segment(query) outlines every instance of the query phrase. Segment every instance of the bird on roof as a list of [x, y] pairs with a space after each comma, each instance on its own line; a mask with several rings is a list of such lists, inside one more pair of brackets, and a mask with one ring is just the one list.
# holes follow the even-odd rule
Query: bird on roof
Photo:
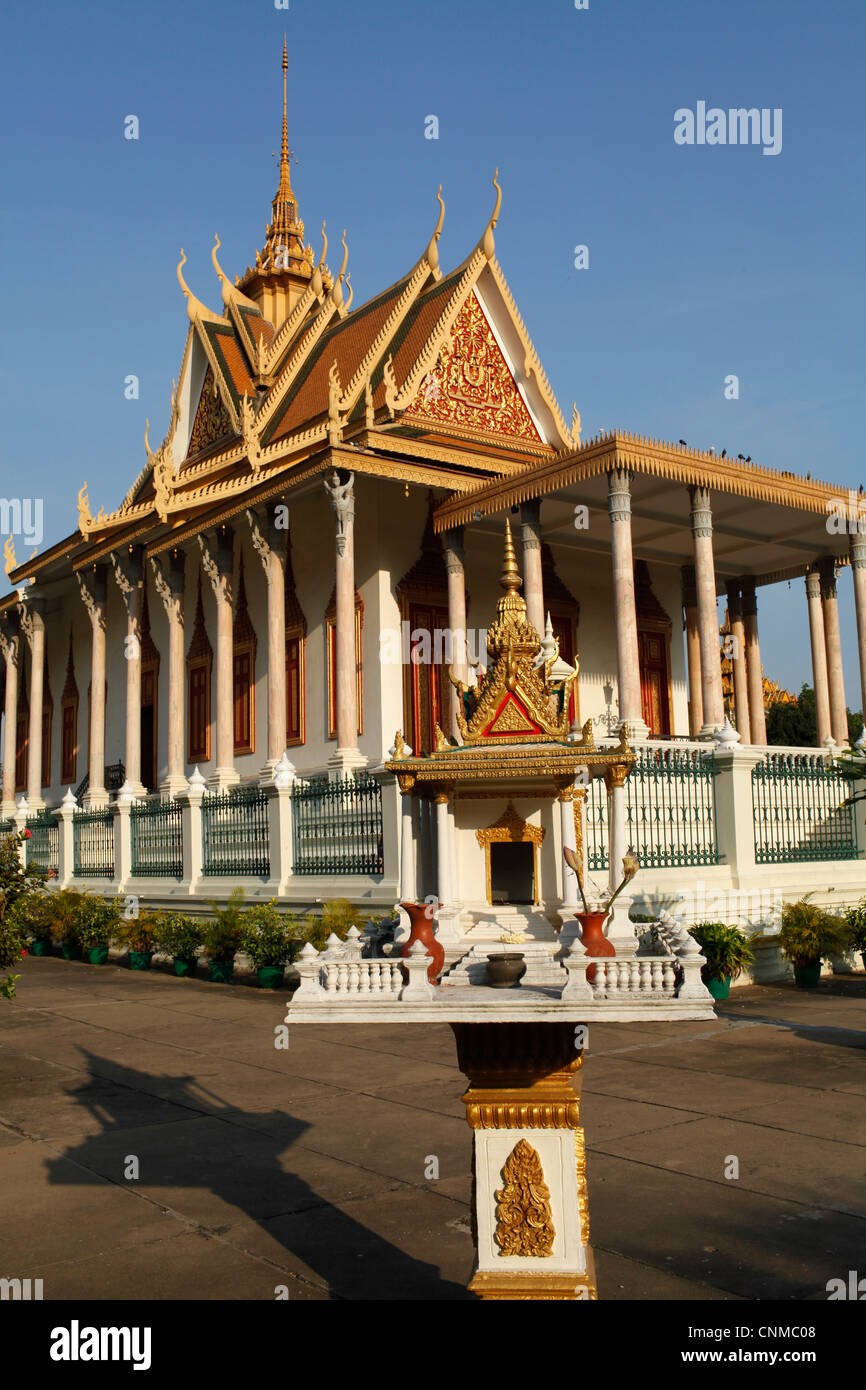
[[744, 457], [740, 452], [737, 456], [739, 461], [745, 461]]
[[683, 439], [679, 439], [679, 444], [684, 447], [688, 447], [687, 442]]
[[726, 449], [722, 449], [720, 457], [725, 458], [726, 456]]
[[750, 463], [752, 460], [751, 461], [751, 456], [747, 456], [745, 461]]

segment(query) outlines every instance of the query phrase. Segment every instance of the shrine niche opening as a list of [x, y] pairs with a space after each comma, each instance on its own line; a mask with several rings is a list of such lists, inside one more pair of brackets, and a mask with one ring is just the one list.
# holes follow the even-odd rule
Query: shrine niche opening
[[503, 814], [492, 826], [476, 831], [476, 837], [486, 856], [487, 904], [533, 905], [539, 902], [538, 881], [538, 852], [545, 835], [544, 828], [530, 824], [517, 815], [511, 802]]

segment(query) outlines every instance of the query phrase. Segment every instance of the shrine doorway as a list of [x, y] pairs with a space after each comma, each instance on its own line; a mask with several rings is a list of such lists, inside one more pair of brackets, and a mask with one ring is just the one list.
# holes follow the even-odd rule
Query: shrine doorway
[[491, 903], [495, 905], [509, 904], [518, 905], [530, 905], [534, 902], [535, 884], [535, 847], [531, 842], [515, 843], [501, 843], [490, 844]]
[[531, 905], [539, 902], [538, 855], [545, 832], [542, 827], [530, 824], [520, 817], [510, 803], [501, 816], [492, 826], [476, 831], [476, 837], [486, 856], [487, 901], [489, 905]]

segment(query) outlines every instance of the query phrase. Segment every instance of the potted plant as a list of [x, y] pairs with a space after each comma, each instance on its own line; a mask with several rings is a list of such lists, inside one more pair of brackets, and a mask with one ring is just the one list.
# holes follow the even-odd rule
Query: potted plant
[[243, 887], [237, 887], [232, 891], [227, 905], [223, 906], [215, 902], [211, 904], [214, 916], [206, 924], [204, 941], [205, 953], [208, 959], [209, 976], [212, 982], [229, 983], [233, 975], [235, 955], [240, 947], [243, 935], [245, 914], [243, 906], [245, 895]]
[[[495, 988], [516, 988], [526, 972], [525, 958], [522, 952], [489, 953], [487, 960], [487, 981], [489, 986]], [[522, 945], [526, 939], [524, 932], [503, 933], [500, 939], [501, 945]]]
[[735, 927], [716, 922], [702, 922], [689, 928], [690, 934], [698, 944], [707, 962], [702, 968], [702, 978], [713, 998], [719, 1000], [729, 997], [731, 979], [737, 978], [754, 959], [754, 954], [745, 933]]
[[51, 907], [54, 895], [41, 891], [35, 891], [26, 894], [18, 899], [10, 911], [10, 915], [24, 934], [30, 954], [39, 957], [50, 955], [52, 943]]
[[79, 935], [79, 917], [83, 895], [78, 889], [68, 888], [51, 894], [50, 917], [51, 933], [54, 943], [60, 947], [63, 957], [68, 960], [80, 960], [82, 953]]
[[275, 901], [253, 906], [246, 912], [241, 944], [243, 951], [257, 971], [258, 985], [263, 988], [277, 989], [283, 986], [286, 965], [293, 957], [295, 943], [295, 919], [281, 914]]
[[866, 897], [857, 905], [849, 908], [845, 916], [845, 922], [848, 932], [848, 941], [849, 947], [860, 952], [863, 965], [866, 970]]
[[132, 918], [122, 918], [118, 934], [120, 938], [129, 949], [129, 965], [131, 970], [147, 970], [151, 968], [152, 957], [157, 947], [162, 925], [162, 914], [159, 910], [145, 909]]
[[79, 902], [77, 918], [78, 939], [89, 963], [97, 965], [106, 963], [108, 959], [109, 945], [119, 926], [119, 921], [117, 904], [97, 895], [83, 894]]
[[179, 977], [194, 977], [196, 972], [197, 954], [204, 939], [204, 924], [192, 915], [181, 913], [167, 913], [161, 920], [158, 938], [159, 949], [172, 956], [174, 972]]
[[843, 952], [845, 947], [845, 933], [841, 922], [827, 911], [808, 901], [808, 895], [796, 902], [783, 905], [780, 944], [782, 952], [793, 964], [796, 985], [801, 988], [817, 988], [820, 978], [822, 959]]

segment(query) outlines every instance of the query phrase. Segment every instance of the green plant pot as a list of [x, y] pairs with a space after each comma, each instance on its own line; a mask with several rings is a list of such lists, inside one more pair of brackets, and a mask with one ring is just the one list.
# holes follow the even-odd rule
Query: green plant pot
[[731, 981], [729, 977], [708, 977], [704, 982], [712, 997], [717, 1000], [729, 998]]
[[816, 962], [799, 964], [795, 963], [794, 968], [795, 984], [800, 988], [809, 989], [818, 987], [821, 974], [821, 964], [820, 960]]
[[194, 959], [183, 959], [179, 957], [174, 957], [173, 963], [175, 975], [181, 977], [195, 977], [197, 961]]
[[95, 965], [102, 965], [107, 963], [110, 949], [106, 946], [98, 946], [96, 947], [91, 947], [87, 949], [87, 959], [90, 964]]
[[282, 988], [285, 974], [283, 967], [266, 966], [258, 968], [257, 975], [259, 987], [266, 989], [278, 989]]
[[82, 960], [82, 948], [78, 945], [71, 945], [63, 943], [61, 949], [63, 958], [67, 960]]
[[49, 956], [51, 953], [51, 945], [50, 941], [43, 939], [34, 939], [30, 944], [29, 948], [30, 952], [33, 956]]
[[129, 965], [131, 970], [148, 970], [151, 968], [152, 956], [152, 952], [139, 952], [130, 950], [129, 955]]
[[208, 960], [209, 976], [211, 982], [222, 983], [230, 983], [233, 977], [234, 965], [234, 960]]

